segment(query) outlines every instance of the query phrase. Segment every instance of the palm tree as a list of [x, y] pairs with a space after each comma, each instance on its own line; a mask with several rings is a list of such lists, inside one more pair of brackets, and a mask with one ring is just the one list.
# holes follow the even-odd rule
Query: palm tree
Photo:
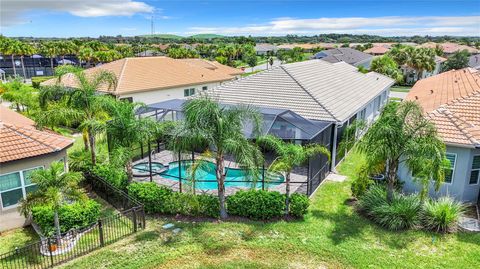
[[288, 143], [272, 135], [267, 135], [258, 138], [257, 143], [268, 149], [273, 150], [277, 156], [268, 169], [275, 172], [281, 172], [285, 174], [286, 193], [285, 206], [285, 215], [286, 217], [289, 213], [290, 183], [291, 173], [294, 168], [308, 161], [309, 158], [318, 154], [324, 154], [330, 161], [330, 153], [328, 149], [323, 146], [316, 144], [311, 144], [306, 146]]
[[26, 217], [31, 214], [33, 208], [37, 206], [46, 206], [51, 207], [54, 213], [54, 224], [56, 232], [57, 240], [59, 243], [61, 234], [59, 217], [58, 213], [61, 207], [66, 204], [75, 201], [86, 199], [86, 195], [80, 187], [79, 183], [82, 179], [81, 173], [75, 172], [65, 172], [64, 164], [60, 162], [53, 162], [49, 169], [33, 171], [31, 175], [31, 181], [36, 184], [37, 188], [36, 190], [28, 194], [26, 198], [21, 200], [19, 210]]
[[77, 49], [75, 44], [71, 41], [58, 41], [56, 45], [58, 46], [59, 54], [61, 55], [64, 66], [65, 64], [65, 55], [69, 55], [75, 53]]
[[444, 179], [444, 170], [446, 159], [446, 149], [445, 145], [437, 134], [436, 128], [429, 120], [424, 117], [421, 107], [415, 102], [410, 101], [406, 101], [401, 103], [392, 102], [386, 105], [379, 118], [370, 128], [358, 144], [358, 149], [365, 154], [370, 167], [377, 167], [384, 164], [386, 170], [387, 186], [387, 197], [388, 201], [392, 201], [399, 163], [403, 163], [415, 174], [424, 172], [428, 168], [431, 180], [442, 182]]
[[88, 47], [82, 47], [79, 51], [78, 55], [77, 55], [80, 62], [80, 65], [82, 61], [86, 62], [86, 66], [87, 68], [90, 67], [92, 59], [94, 58], [94, 50]]
[[249, 141], [248, 141], [243, 132], [243, 125], [248, 121], [252, 122], [255, 130], [259, 130], [261, 118], [259, 113], [251, 107], [247, 106], [224, 107], [207, 96], [202, 96], [198, 98], [188, 101], [183, 105], [184, 121], [175, 128], [172, 134], [172, 142], [175, 150], [191, 150], [200, 146], [206, 146], [214, 151], [212, 154], [209, 150], [204, 151], [204, 156], [213, 157], [216, 165], [216, 178], [218, 186], [218, 194], [220, 205], [220, 217], [223, 219], [227, 217], [225, 202], [225, 159], [226, 155], [232, 155], [237, 163], [247, 171], [251, 172], [254, 176], [258, 176], [258, 165], [261, 154], [257, 147]]
[[[109, 145], [112, 149], [125, 148], [129, 153], [133, 152], [133, 146], [146, 141], [150, 141], [160, 133], [165, 133], [163, 127], [167, 125], [160, 124], [148, 117], [146, 118], [137, 118], [136, 111], [145, 106], [140, 103], [132, 103], [124, 101], [120, 101], [112, 100], [107, 106], [107, 110], [112, 119], [107, 122], [106, 128]], [[125, 167], [126, 169], [129, 182], [133, 178], [131, 153], [126, 159]]]
[[19, 53], [21, 58], [21, 65], [22, 67], [24, 80], [26, 79], [26, 75], [24, 63], [24, 56], [29, 55], [31, 56], [32, 55], [36, 52], [35, 51], [34, 47], [29, 44], [21, 42], [20, 47]]
[[48, 41], [50, 42], [45, 42], [41, 44], [40, 49], [41, 53], [46, 56], [50, 58], [50, 63], [52, 71], [53, 73], [54, 69], [54, 65], [53, 60], [58, 54], [59, 53], [59, 49], [56, 43], [57, 42]]
[[407, 56], [406, 64], [417, 71], [417, 80], [422, 78], [423, 72], [425, 71], [432, 72], [435, 68], [435, 63], [434, 59], [435, 55], [434, 50], [426, 48], [416, 48], [408, 52], [408, 58]]
[[65, 109], [52, 115], [52, 121], [56, 121], [58, 118], [63, 119], [69, 116], [74, 116], [76, 121], [80, 122], [79, 128], [84, 134], [84, 141], [87, 145], [86, 137], [88, 137], [88, 143], [91, 153], [92, 165], [96, 165], [96, 134], [104, 130], [106, 121], [109, 117], [105, 110], [105, 106], [110, 100], [112, 96], [98, 94], [96, 91], [103, 87], [109, 90], [116, 87], [117, 80], [115, 74], [108, 71], [103, 70], [87, 76], [82, 69], [71, 66], [63, 66], [56, 69], [56, 73], [60, 82], [62, 77], [66, 75], [72, 76], [76, 82], [76, 87], [72, 89], [64, 88], [61, 84], [43, 89], [40, 95], [40, 103], [44, 109], [49, 102], [57, 101], [63, 97], [67, 100]]
[[15, 78], [17, 75], [14, 57], [22, 53], [22, 42], [17, 40], [11, 39], [10, 40], [7, 44], [7, 46], [5, 54], [11, 56], [11, 60], [14, 73]]

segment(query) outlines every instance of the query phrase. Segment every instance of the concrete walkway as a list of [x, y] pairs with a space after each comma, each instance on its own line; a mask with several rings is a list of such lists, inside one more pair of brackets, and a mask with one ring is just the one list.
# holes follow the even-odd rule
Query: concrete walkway
[[480, 232], [480, 224], [479, 220], [473, 218], [465, 217], [461, 217], [458, 224], [463, 230], [471, 232]]
[[403, 99], [401, 100], [405, 99], [408, 93], [406, 92], [395, 92], [391, 91], [389, 97], [391, 98], [393, 97]]

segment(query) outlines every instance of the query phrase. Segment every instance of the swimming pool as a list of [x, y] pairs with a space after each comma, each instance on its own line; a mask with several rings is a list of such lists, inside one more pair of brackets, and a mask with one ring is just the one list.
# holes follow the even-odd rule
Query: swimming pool
[[[143, 162], [141, 163], [140, 163], [133, 165], [132, 169], [133, 173], [133, 176], [140, 177], [146, 176], [149, 175], [149, 163], [147, 162]], [[165, 169], [165, 166], [161, 163], [156, 162], [152, 162], [152, 172], [154, 173], [158, 173]]]
[[[215, 163], [208, 162], [207, 166], [197, 169], [195, 177], [197, 181], [195, 184], [196, 189], [209, 190], [216, 190], [218, 187], [216, 180], [215, 167]], [[253, 187], [254, 183], [252, 182], [241, 182], [247, 180], [246, 172], [242, 169], [226, 168], [225, 187]], [[160, 173], [163, 178], [178, 181], [179, 173], [179, 169], [178, 162], [170, 162], [168, 169], [161, 173]], [[273, 173], [265, 171], [266, 177], [265, 187], [270, 187], [281, 184], [284, 180], [284, 178], [281, 174]], [[189, 181], [187, 179], [190, 175], [190, 168], [193, 162], [189, 161], [182, 162], [180, 170], [183, 184]], [[261, 179], [255, 183], [255, 188], [261, 188], [262, 184]], [[203, 180], [209, 182], [197, 182]]]

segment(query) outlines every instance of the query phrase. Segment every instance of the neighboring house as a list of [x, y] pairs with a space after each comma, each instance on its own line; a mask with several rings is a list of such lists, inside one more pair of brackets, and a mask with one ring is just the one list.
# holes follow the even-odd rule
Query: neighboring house
[[[439, 134], [447, 146], [447, 157], [450, 161], [450, 165], [446, 172], [445, 182], [441, 186], [439, 192], [435, 192], [432, 183], [429, 192], [433, 197], [448, 195], [452, 196], [458, 200], [464, 202], [477, 203], [479, 195], [480, 177], [480, 71], [469, 68], [458, 70], [452, 70], [418, 81], [408, 94], [406, 100], [413, 100], [418, 102], [422, 107], [426, 115], [436, 126]], [[405, 181], [404, 189], [408, 192], [419, 192], [419, 186], [412, 178], [411, 172], [404, 167], [400, 167], [398, 175], [401, 180]]]
[[445, 43], [440, 43], [429, 42], [419, 45], [419, 47], [430, 48], [435, 48], [439, 45], [442, 49], [445, 57], [448, 57], [455, 53], [459, 51], [466, 50], [471, 54], [475, 54], [480, 52], [478, 49], [465, 45], [454, 43], [449, 42]]
[[372, 48], [365, 50], [364, 49], [364, 53], [366, 53], [375, 56], [380, 56], [386, 54], [390, 49], [390, 47], [382, 46], [373, 46]]
[[262, 43], [264, 44], [256, 44], [255, 49], [256, 54], [259, 55], [272, 55], [276, 53], [277, 52], [277, 48], [275, 45], [266, 43]]
[[277, 49], [291, 50], [294, 48], [300, 48], [305, 52], [311, 52], [315, 49], [318, 48], [322, 48], [322, 45], [320, 44], [309, 44], [311, 43], [303, 44], [295, 43], [293, 44], [285, 44], [277, 46]]
[[448, 60], [447, 59], [439, 56], [435, 56], [434, 59], [435, 64], [435, 68], [431, 71], [423, 71], [421, 77], [418, 77], [418, 74], [416, 70], [406, 65], [401, 66], [400, 68], [404, 76], [406, 84], [412, 84], [421, 79], [427, 78], [438, 74], [442, 71], [443, 63]]
[[357, 68], [344, 62], [332, 63], [320, 60], [311, 60], [303, 62], [282, 65], [269, 70], [234, 81], [213, 89], [210, 93], [222, 103], [229, 104], [250, 104], [258, 107], [288, 109], [307, 119], [319, 121], [325, 121], [334, 123], [331, 146], [332, 156], [332, 169], [339, 161], [337, 154], [338, 143], [346, 127], [354, 120], [365, 120], [370, 123], [374, 120], [388, 99], [389, 89], [394, 82], [392, 79], [374, 72], [365, 74], [358, 72]]
[[[199, 59], [174, 59], [166, 57], [137, 57], [135, 58], [126, 58], [85, 70], [87, 75], [92, 74], [101, 70], [106, 70], [115, 74], [117, 78], [117, 84], [115, 88], [110, 90], [103, 86], [99, 90], [113, 95], [120, 99], [124, 99], [136, 102], [142, 102], [146, 104], [150, 104], [166, 100], [191, 96], [198, 92], [204, 91], [220, 85], [222, 83], [234, 79], [244, 72], [241, 70], [223, 65], [216, 62]], [[60, 83], [67, 87], [75, 88], [77, 85], [76, 77], [71, 74], [66, 74]], [[57, 79], [52, 79], [44, 82], [40, 85], [53, 85], [57, 83]]]
[[369, 70], [373, 56], [351, 48], [336, 48], [334, 49], [324, 50], [317, 53], [312, 57], [315, 59], [320, 59], [331, 63], [342, 62], [342, 61], [357, 67], [362, 66]]
[[147, 57], [162, 56], [165, 54], [163, 53], [158, 51], [152, 50], [146, 50], [135, 54], [135, 56], [140, 57]]
[[40, 169], [46, 169], [52, 162], [59, 161], [63, 162], [65, 166], [65, 171], [67, 168], [67, 156], [66, 149], [73, 144], [73, 140], [47, 130], [43, 131], [37, 130], [34, 125], [34, 122], [20, 114], [0, 105], [0, 231], [24, 226], [28, 222], [18, 211], [19, 200], [26, 197], [28, 193], [35, 190], [35, 184], [31, 183], [30, 176], [31, 172]]
[[475, 69], [480, 70], [480, 54], [476, 54], [469, 57], [469, 61], [468, 66]]

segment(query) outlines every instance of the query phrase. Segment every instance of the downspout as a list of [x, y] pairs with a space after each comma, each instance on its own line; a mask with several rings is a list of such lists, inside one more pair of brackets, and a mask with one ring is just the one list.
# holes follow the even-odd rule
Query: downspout
[[337, 129], [337, 124], [336, 124], [332, 127], [334, 128], [333, 132], [334, 130], [332, 145], [331, 163], [331, 170], [332, 172], [336, 172], [335, 166], [336, 160], [337, 142], [337, 137], [338, 133]]

